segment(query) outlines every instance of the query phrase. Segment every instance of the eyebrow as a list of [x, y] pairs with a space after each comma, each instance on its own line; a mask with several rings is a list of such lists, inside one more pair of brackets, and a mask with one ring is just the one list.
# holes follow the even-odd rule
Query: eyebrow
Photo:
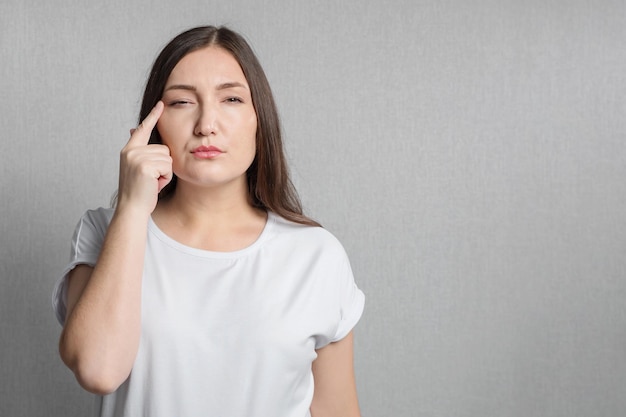
[[196, 91], [196, 89], [194, 86], [188, 85], [184, 85], [180, 84], [178, 85], [172, 85], [166, 88], [165, 91], [174, 90], [181, 90]]
[[[216, 90], [223, 90], [233, 88], [241, 88], [248, 89], [245, 85], [239, 82], [228, 82], [220, 84], [216, 87]], [[172, 85], [166, 88], [165, 91], [174, 90], [181, 90], [194, 91], [192, 92], [198, 91], [196, 87], [192, 85], [180, 84], [175, 84], [177, 85]]]
[[242, 88], [246, 89], [247, 87], [243, 84], [239, 82], [226, 82], [228, 83], [224, 83], [217, 86], [217, 90], [221, 90], [233, 88]]

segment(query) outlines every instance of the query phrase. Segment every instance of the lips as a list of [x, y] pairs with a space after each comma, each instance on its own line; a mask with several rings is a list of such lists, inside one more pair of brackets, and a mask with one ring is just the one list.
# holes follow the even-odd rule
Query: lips
[[219, 157], [223, 152], [222, 150], [214, 146], [200, 146], [192, 150], [192, 154], [193, 154], [195, 158], [202, 159], [213, 159]]

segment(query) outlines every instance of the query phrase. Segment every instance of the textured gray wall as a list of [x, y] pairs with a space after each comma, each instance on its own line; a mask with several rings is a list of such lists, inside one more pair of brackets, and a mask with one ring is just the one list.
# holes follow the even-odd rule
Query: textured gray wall
[[356, 363], [363, 416], [617, 416], [626, 413], [626, 47], [626, 3], [620, 0], [530, 1], [279, 1], [147, 0], [95, 2], [2, 0], [0, 6], [1, 230], [0, 301], [0, 416], [85, 416], [92, 404], [57, 358], [56, 343], [60, 329], [53, 318], [49, 299], [52, 285], [68, 256], [70, 233], [84, 209], [108, 204], [116, 183], [118, 153], [134, 123], [143, 84], [154, 55], [171, 36], [190, 26], [209, 23], [226, 24], [248, 35], [267, 71], [281, 110], [294, 177], [309, 212], [341, 239], [350, 255], [358, 282], [367, 295], [366, 313], [357, 330]]

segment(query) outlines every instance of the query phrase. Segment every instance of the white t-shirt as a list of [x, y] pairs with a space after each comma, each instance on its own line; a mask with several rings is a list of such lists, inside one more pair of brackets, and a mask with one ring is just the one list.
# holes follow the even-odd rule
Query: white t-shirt
[[[311, 365], [316, 356], [315, 350], [346, 336], [360, 319], [364, 304], [364, 294], [356, 287], [346, 253], [336, 238], [323, 228], [297, 225], [270, 212], [263, 232], [251, 246], [235, 252], [212, 252], [188, 247], [168, 237], [150, 219], [148, 230], [142, 288], [142, 332], [137, 356], [130, 376], [115, 393], [98, 398], [95, 415], [105, 417], [175, 417], [308, 417], [314, 388]], [[113, 210], [101, 209], [87, 211], [78, 223], [72, 242], [71, 259], [54, 290], [53, 303], [58, 320], [65, 323], [66, 274], [78, 264], [95, 265]]]

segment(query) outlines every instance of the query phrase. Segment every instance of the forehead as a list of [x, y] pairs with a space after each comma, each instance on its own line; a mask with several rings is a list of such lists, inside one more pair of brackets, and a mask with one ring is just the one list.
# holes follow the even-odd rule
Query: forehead
[[228, 51], [218, 46], [208, 46], [189, 53], [180, 60], [174, 68], [168, 78], [166, 85], [182, 83], [208, 83], [239, 82], [245, 85], [248, 84], [240, 65], [232, 54]]

